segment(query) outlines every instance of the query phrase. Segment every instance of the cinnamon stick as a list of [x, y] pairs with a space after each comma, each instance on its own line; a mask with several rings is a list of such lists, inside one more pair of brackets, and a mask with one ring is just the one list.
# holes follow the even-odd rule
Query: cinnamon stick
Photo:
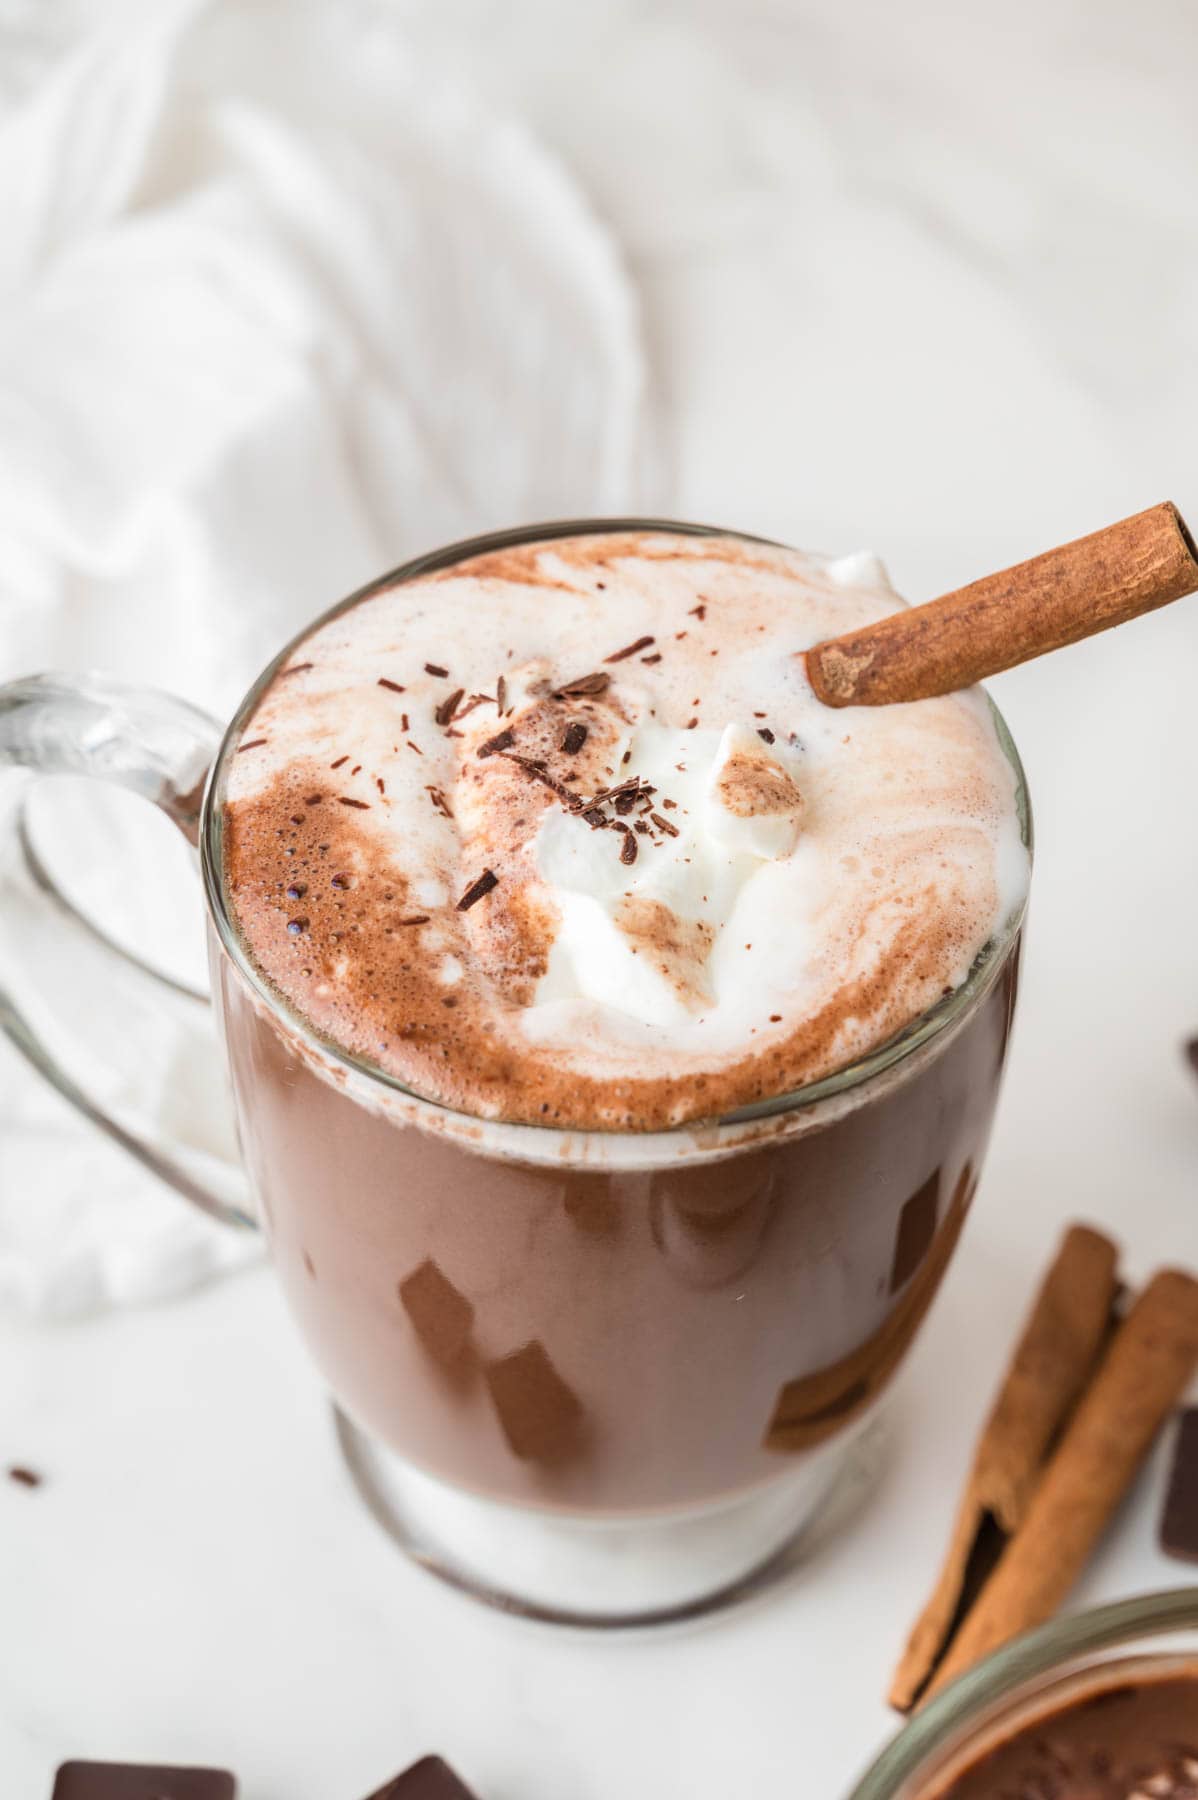
[[1163, 1421], [1179, 1400], [1198, 1363], [1198, 1281], [1177, 1270], [1158, 1273], [1134, 1304], [1114, 1338], [1044, 1474], [1025, 1519], [966, 1618], [927, 1690], [933, 1695], [985, 1655], [1027, 1629], [1050, 1618], [1075, 1583], [1110, 1518], [1141, 1465]]
[[980, 1437], [958, 1509], [947, 1553], [934, 1590], [911, 1635], [891, 1685], [890, 1704], [905, 1712], [915, 1703], [946, 1649], [972, 1573], [989, 1545], [996, 1550], [1024, 1521], [1050, 1445], [1093, 1370], [1109, 1324], [1117, 1283], [1117, 1249], [1109, 1237], [1079, 1224], [1068, 1231], [1038, 1293], [1002, 1385]]
[[906, 609], [866, 627], [817, 645], [806, 653], [807, 673], [818, 698], [831, 707], [890, 704], [945, 694], [1160, 607], [1198, 588], [1198, 556], [1192, 536], [1174, 505], [1167, 502], [915, 608]]

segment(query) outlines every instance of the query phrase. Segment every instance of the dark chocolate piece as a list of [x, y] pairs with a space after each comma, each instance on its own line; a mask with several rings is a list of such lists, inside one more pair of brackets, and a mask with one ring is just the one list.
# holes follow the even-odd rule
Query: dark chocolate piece
[[80, 1761], [71, 1761], [61, 1765], [56, 1774], [52, 1800], [236, 1800], [236, 1783], [231, 1773], [209, 1768], [179, 1768]]
[[398, 1285], [399, 1297], [417, 1335], [430, 1356], [442, 1366], [458, 1369], [470, 1356], [475, 1308], [432, 1259], [426, 1259]]
[[1198, 1406], [1180, 1412], [1167, 1493], [1161, 1519], [1159, 1536], [1161, 1547], [1167, 1555], [1186, 1562], [1198, 1563]]
[[455, 716], [458, 706], [465, 694], [464, 688], [458, 688], [437, 706], [434, 713], [434, 717], [437, 724], [443, 727], [451, 724]]
[[387, 678], [379, 678], [377, 684], [381, 687], [396, 693], [404, 693], [406, 690], [404, 686], [393, 681]]
[[446, 678], [449, 672], [447, 668], [427, 661], [424, 666], [425, 672], [434, 677], [439, 678]]
[[558, 1373], [540, 1340], [533, 1340], [511, 1355], [486, 1365], [485, 1374], [495, 1408], [509, 1446], [517, 1457], [525, 1461], [554, 1462], [564, 1460], [576, 1447], [583, 1409], [576, 1396]]
[[940, 1170], [936, 1170], [904, 1205], [898, 1225], [888, 1291], [893, 1295], [913, 1276], [926, 1257], [935, 1236], [939, 1205]]
[[476, 1800], [474, 1795], [440, 1756], [431, 1755], [423, 1758], [369, 1796], [367, 1800]]
[[7, 1473], [8, 1479], [15, 1484], [31, 1489], [41, 1486], [44, 1478], [36, 1471], [26, 1466], [18, 1465], [8, 1466]]
[[572, 755], [577, 753], [587, 741], [588, 727], [580, 721], [575, 721], [568, 725], [562, 739], [561, 748], [567, 754]]

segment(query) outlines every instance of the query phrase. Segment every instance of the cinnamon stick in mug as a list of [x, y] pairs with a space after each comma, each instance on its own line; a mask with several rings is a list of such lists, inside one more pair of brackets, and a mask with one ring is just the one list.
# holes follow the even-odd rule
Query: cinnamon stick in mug
[[915, 1703], [945, 1651], [972, 1574], [990, 1546], [994, 1552], [1023, 1522], [1050, 1446], [1092, 1372], [1107, 1332], [1117, 1286], [1117, 1246], [1101, 1232], [1076, 1224], [1067, 1233], [1042, 1284], [1000, 1390], [979, 1439], [939, 1579], [913, 1630], [890, 1688], [890, 1704], [905, 1712]]
[[962, 1624], [927, 1691], [930, 1697], [995, 1648], [1052, 1616], [1075, 1583], [1115, 1509], [1139, 1469], [1163, 1421], [1180, 1399], [1198, 1363], [1198, 1281], [1178, 1270], [1157, 1273], [1134, 1304], [1114, 1338], [1044, 1474], [1025, 1519]]
[[873, 624], [816, 645], [806, 653], [807, 672], [816, 696], [828, 706], [883, 705], [945, 694], [1160, 607], [1198, 588], [1198, 561], [1193, 538], [1173, 503], [1167, 502], [918, 607], [904, 609]]

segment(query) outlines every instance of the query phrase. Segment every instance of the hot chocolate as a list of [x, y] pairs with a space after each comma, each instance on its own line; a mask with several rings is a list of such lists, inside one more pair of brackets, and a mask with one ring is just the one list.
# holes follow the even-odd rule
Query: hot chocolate
[[923, 1791], [919, 1800], [1198, 1800], [1198, 1670], [1139, 1675], [1127, 1668], [1086, 1682], [1086, 1691], [1064, 1706], [1038, 1713], [981, 1755], [947, 1784]]
[[[832, 561], [680, 528], [519, 539], [407, 571], [350, 602], [294, 646], [237, 722], [215, 788], [226, 949], [214, 964], [248, 1162], [283, 1286], [336, 1396], [357, 1422], [414, 1468], [476, 1495], [584, 1516], [716, 1516], [781, 1494], [770, 1536], [754, 1527], [733, 1573], [767, 1555], [827, 1486], [827, 1445], [846, 1442], [889, 1383], [936, 1292], [973, 1199], [1006, 1053], [1028, 863], [1016, 771], [979, 692], [864, 714], [826, 711], [808, 689], [800, 651], [829, 630], [890, 611], [896, 600], [872, 561]], [[780, 1097], [845, 1069], [798, 1105]]]

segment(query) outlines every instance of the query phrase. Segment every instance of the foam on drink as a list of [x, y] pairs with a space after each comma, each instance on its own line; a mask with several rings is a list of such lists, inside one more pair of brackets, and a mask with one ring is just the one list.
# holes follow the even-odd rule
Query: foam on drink
[[887, 1040], [958, 985], [1022, 903], [1028, 877], [1013, 774], [979, 690], [907, 706], [830, 712], [812, 696], [800, 653], [812, 643], [891, 612], [899, 602], [872, 558], [831, 561], [726, 537], [604, 533], [503, 550], [376, 592], [314, 631], [281, 669], [244, 730], [226, 786], [226, 877], [231, 907], [250, 955], [277, 990], [322, 1034], [437, 1100], [475, 1114], [541, 1123], [649, 1129], [724, 1112], [823, 1076]]

